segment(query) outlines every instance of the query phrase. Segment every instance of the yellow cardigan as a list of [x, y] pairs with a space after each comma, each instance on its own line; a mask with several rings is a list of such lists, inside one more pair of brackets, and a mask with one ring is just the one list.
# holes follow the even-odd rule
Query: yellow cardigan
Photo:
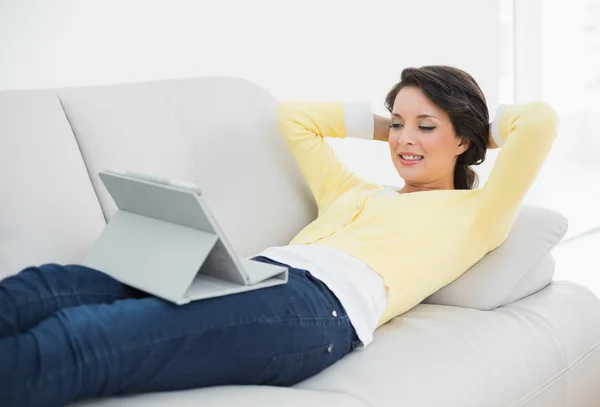
[[504, 144], [485, 187], [474, 190], [439, 190], [390, 195], [377, 195], [384, 187], [365, 180], [353, 173], [340, 162], [324, 137], [346, 137], [343, 103], [309, 103], [283, 102], [278, 107], [277, 116], [280, 129], [312, 192], [318, 206], [318, 217], [301, 231], [290, 243], [322, 245], [340, 250], [364, 262], [384, 279], [388, 295], [388, 304], [378, 326], [415, 306], [428, 296], [457, 278], [485, 255], [504, 241], [514, 221], [521, 201], [529, 189], [548, 154], [556, 134], [557, 116], [552, 108], [541, 102], [506, 107], [500, 118], [499, 131]]

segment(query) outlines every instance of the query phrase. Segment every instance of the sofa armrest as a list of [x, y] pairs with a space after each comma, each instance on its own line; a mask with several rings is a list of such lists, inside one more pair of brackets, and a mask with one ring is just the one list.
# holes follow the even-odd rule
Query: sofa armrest
[[523, 298], [540, 290], [551, 282], [555, 268], [555, 262], [550, 252], [566, 234], [568, 227], [568, 221], [563, 215], [550, 209], [523, 204], [512, 228], [503, 244], [486, 255], [456, 280], [425, 299], [423, 303], [446, 305], [483, 310], [491, 310]]

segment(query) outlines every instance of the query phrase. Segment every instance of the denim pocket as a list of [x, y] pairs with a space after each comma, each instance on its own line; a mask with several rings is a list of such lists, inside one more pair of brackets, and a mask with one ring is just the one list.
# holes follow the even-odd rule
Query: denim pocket
[[280, 355], [273, 357], [259, 376], [259, 384], [277, 386], [291, 386], [316, 374], [335, 362], [335, 357], [332, 344], [328, 344], [316, 349], [303, 352]]

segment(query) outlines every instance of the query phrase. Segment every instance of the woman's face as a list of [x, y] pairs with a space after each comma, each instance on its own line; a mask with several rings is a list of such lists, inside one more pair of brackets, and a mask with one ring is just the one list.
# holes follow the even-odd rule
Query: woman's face
[[399, 174], [404, 180], [407, 185], [428, 187], [453, 186], [454, 168], [458, 156], [468, 149], [468, 141], [464, 141], [456, 135], [450, 119], [446, 112], [429, 100], [419, 88], [411, 86], [403, 87], [398, 93], [392, 109], [391, 126], [388, 140], [392, 161]]

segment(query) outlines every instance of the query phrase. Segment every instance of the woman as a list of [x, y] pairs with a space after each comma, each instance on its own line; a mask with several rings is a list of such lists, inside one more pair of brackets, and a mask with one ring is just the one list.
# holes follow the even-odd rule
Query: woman
[[[330, 103], [282, 103], [278, 110], [279, 127], [308, 183], [318, 205], [319, 217], [296, 236], [289, 246], [268, 248], [253, 259], [288, 266], [290, 274], [286, 285], [176, 306], [123, 285], [101, 272], [79, 266], [46, 265], [29, 268], [0, 282], [0, 398], [3, 406], [60, 406], [74, 400], [111, 395], [181, 389], [228, 384], [292, 385], [315, 374], [357, 348], [369, 346], [376, 328], [419, 303], [422, 299], [459, 277], [462, 273], [505, 239], [522, 200], [552, 146], [557, 120], [552, 108], [540, 102], [500, 109], [490, 131], [486, 100], [473, 78], [459, 69], [441, 66], [406, 69], [385, 100], [392, 119], [374, 116], [362, 105]], [[363, 180], [339, 163], [323, 136], [344, 137], [348, 135], [373, 137], [389, 143], [392, 163], [406, 184], [398, 191]], [[505, 144], [486, 186], [476, 190], [476, 177], [470, 166], [483, 162], [487, 149]]]

